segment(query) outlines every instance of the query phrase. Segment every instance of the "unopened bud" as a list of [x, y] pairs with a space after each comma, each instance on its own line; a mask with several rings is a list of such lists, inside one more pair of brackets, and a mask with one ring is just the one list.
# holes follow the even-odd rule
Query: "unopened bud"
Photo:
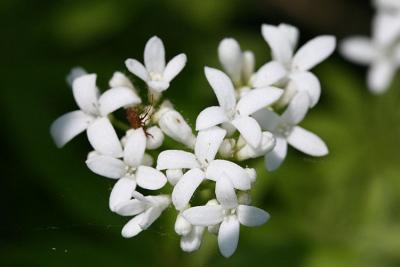
[[113, 75], [109, 82], [109, 86], [112, 88], [119, 87], [125, 87], [133, 89], [135, 89], [132, 83], [128, 78], [126, 75], [121, 72], [116, 71]]
[[224, 139], [220, 146], [218, 151], [221, 156], [221, 157], [225, 158], [229, 158], [233, 157], [235, 146], [235, 140], [233, 139], [234, 138]]
[[245, 84], [248, 85], [252, 76], [254, 72], [255, 64], [255, 57], [252, 51], [246, 51], [244, 53], [243, 51], [242, 62], [242, 71], [243, 79]]
[[240, 83], [241, 79], [242, 59], [242, 52], [240, 47], [238, 43], [235, 39], [231, 38], [224, 38], [220, 43], [218, 49], [218, 53], [219, 59], [224, 69], [236, 84]]
[[183, 175], [183, 171], [180, 169], [169, 169], [166, 171], [166, 175], [168, 180], [170, 184], [174, 186], [179, 180]]
[[175, 232], [179, 235], [185, 235], [189, 234], [192, 229], [192, 225], [179, 213], [177, 216], [175, 223]]
[[156, 126], [149, 127], [151, 128], [146, 129], [146, 148], [151, 150], [159, 148], [162, 144], [164, 139], [164, 135], [160, 128]]
[[237, 160], [241, 161], [246, 160], [252, 158], [256, 158], [260, 156], [264, 155], [273, 149], [276, 143], [275, 137], [274, 137], [272, 133], [266, 131], [262, 133], [262, 137], [261, 144], [259, 147], [255, 148], [247, 144], [242, 147], [236, 154], [236, 156]]

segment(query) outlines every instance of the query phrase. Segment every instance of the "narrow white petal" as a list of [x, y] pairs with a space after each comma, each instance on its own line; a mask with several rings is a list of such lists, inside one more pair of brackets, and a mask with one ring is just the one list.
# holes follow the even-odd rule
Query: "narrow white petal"
[[196, 120], [196, 129], [197, 131], [206, 129], [210, 127], [218, 125], [229, 120], [224, 109], [221, 107], [217, 106], [213, 106], [207, 108], [202, 111], [201, 111]]
[[80, 109], [85, 112], [94, 115], [98, 114], [98, 107], [97, 109], [99, 92], [96, 86], [96, 74], [88, 74], [80, 76], [73, 81], [73, 95], [76, 102]]
[[111, 113], [120, 108], [132, 105], [140, 104], [141, 100], [139, 96], [130, 88], [124, 87], [120, 87], [114, 88], [108, 90], [101, 95], [99, 99], [99, 108], [101, 116], [106, 116]]
[[236, 250], [238, 244], [239, 238], [240, 223], [239, 222], [235, 216], [232, 216], [227, 218], [221, 223], [218, 234], [218, 241], [219, 249], [222, 255], [227, 258], [233, 255], [233, 254]]
[[251, 186], [250, 178], [247, 172], [240, 166], [232, 162], [225, 160], [213, 160], [209, 165], [206, 171], [206, 178], [211, 180], [216, 181], [222, 176], [226, 175], [231, 181], [233, 185], [236, 189], [243, 190], [249, 190]]
[[53, 139], [57, 147], [61, 148], [72, 139], [79, 134], [86, 130], [89, 125], [93, 120], [93, 117], [79, 110], [78, 111], [74, 111], [67, 113], [63, 115], [53, 122], [50, 128], [50, 132]]
[[236, 207], [238, 205], [236, 193], [234, 189], [234, 187], [231, 181], [228, 177], [228, 176], [223, 174], [217, 179], [216, 184], [215, 193], [218, 201], [224, 209], [232, 209]]
[[307, 93], [305, 92], [298, 92], [289, 104], [289, 105], [282, 115], [281, 118], [286, 122], [291, 125], [296, 125], [301, 122], [304, 118], [308, 110], [309, 106], [309, 97]]
[[146, 137], [142, 127], [137, 129], [134, 129], [129, 131], [126, 141], [124, 149], [124, 161], [130, 166], [135, 167], [139, 166], [142, 162], [144, 155], [144, 154], [146, 147]]
[[236, 100], [235, 96], [234, 87], [231, 80], [226, 74], [219, 70], [213, 68], [205, 67], [205, 74], [208, 81], [214, 91], [215, 94], [221, 107], [225, 109], [228, 113], [232, 111], [236, 104]]
[[159, 207], [152, 207], [148, 209], [143, 213], [144, 215], [142, 219], [139, 223], [139, 225], [142, 229], [146, 229], [151, 226], [151, 224], [159, 218], [163, 210]]
[[252, 75], [253, 75], [255, 66], [255, 57], [253, 52], [249, 51], [244, 51], [242, 57], [242, 70], [243, 82], [246, 83], [250, 80]]
[[195, 191], [201, 183], [204, 180], [205, 176], [204, 172], [199, 169], [195, 168], [188, 171], [183, 175], [175, 186], [172, 193], [172, 201], [174, 205], [177, 210], [181, 210], [185, 208], [188, 204]]
[[114, 211], [118, 214], [122, 216], [133, 216], [143, 212], [146, 208], [146, 203], [136, 199], [130, 199], [130, 200], [123, 202], [120, 203], [115, 206], [115, 210]]
[[168, 62], [168, 63], [164, 71], [163, 76], [164, 80], [171, 82], [181, 71], [184, 67], [187, 61], [187, 59], [186, 55], [182, 53], [176, 56]]
[[321, 92], [321, 87], [320, 83], [318, 79], [315, 75], [310, 72], [299, 72], [292, 74], [290, 77], [291, 81], [290, 81], [294, 87], [297, 91], [302, 91], [307, 93], [310, 99], [309, 104], [310, 107], [314, 107], [318, 102], [320, 98]]
[[274, 132], [279, 125], [283, 123], [283, 121], [279, 115], [272, 111], [268, 109], [262, 109], [252, 114], [252, 117], [255, 118], [263, 130], [267, 130], [273, 132]]
[[160, 153], [157, 160], [157, 169], [159, 170], [174, 169], [186, 169], [199, 168], [200, 166], [198, 161], [197, 160], [195, 155], [189, 152], [178, 150], [167, 150]]
[[372, 65], [368, 73], [368, 86], [371, 92], [378, 94], [384, 93], [389, 87], [395, 75], [397, 68], [390, 62], [385, 60], [381, 60]]
[[131, 199], [136, 187], [136, 183], [134, 179], [130, 177], [125, 177], [120, 179], [119, 179], [112, 189], [109, 200], [109, 207], [111, 211], [116, 211], [116, 207], [121, 203], [123, 203]]
[[327, 58], [334, 52], [336, 45], [336, 39], [334, 36], [330, 36], [326, 35], [327, 36], [319, 36], [311, 40], [301, 47], [297, 52], [293, 58], [292, 67], [297, 70], [306, 71], [312, 68]]
[[257, 111], [270, 105], [277, 101], [283, 94], [283, 91], [284, 90], [272, 87], [268, 87], [266, 88], [261, 88], [252, 90], [240, 99], [237, 105], [237, 110], [239, 114], [243, 116], [247, 116], [252, 114]]
[[93, 148], [98, 152], [102, 154], [114, 157], [121, 157], [123, 152], [122, 151], [122, 147], [117, 135], [113, 127], [108, 118], [103, 117], [96, 120], [88, 126], [87, 133], [88, 139]]
[[240, 116], [233, 120], [232, 123], [235, 127], [240, 133], [243, 138], [247, 143], [255, 148], [260, 144], [262, 136], [262, 132], [260, 126], [257, 121], [253, 118], [246, 116]]
[[241, 79], [242, 61], [242, 52], [239, 43], [235, 39], [231, 38], [224, 38], [220, 43], [218, 49], [218, 54], [219, 60], [227, 74], [230, 76], [235, 83], [239, 83]]
[[112, 88], [117, 88], [122, 87], [129, 88], [135, 92], [136, 93], [134, 86], [128, 77], [123, 73], [119, 71], [115, 71], [113, 74], [112, 78], [109, 81], [109, 86]]
[[223, 212], [223, 208], [219, 205], [208, 205], [204, 206], [199, 206], [187, 209], [182, 214], [182, 216], [192, 224], [194, 225], [201, 226], [205, 226], [214, 225], [220, 223], [223, 219], [224, 217]]
[[399, 13], [393, 12], [380, 12], [373, 18], [373, 30], [372, 28], [374, 40], [381, 46], [389, 46], [393, 43], [399, 38], [400, 32], [400, 17]]
[[262, 24], [262, 34], [265, 40], [270, 47], [272, 51], [273, 59], [278, 61], [281, 63], [285, 64], [289, 63], [292, 58], [293, 54], [293, 49], [290, 41], [287, 35], [286, 35], [275, 26], [266, 24]]
[[200, 131], [196, 139], [195, 149], [195, 154], [198, 160], [204, 165], [206, 165], [214, 159], [219, 149], [219, 148], [225, 137], [227, 132], [223, 129], [218, 127], [213, 127], [205, 130]]
[[167, 179], [164, 174], [157, 170], [151, 167], [145, 166], [139, 166], [135, 174], [137, 183], [140, 187], [151, 190], [157, 190], [161, 188], [166, 184], [167, 180]]
[[243, 225], [250, 227], [259, 226], [267, 222], [270, 217], [270, 215], [265, 211], [256, 207], [245, 205], [239, 205], [237, 209], [237, 214], [239, 222]]
[[275, 146], [272, 151], [271, 151], [266, 155], [265, 160], [266, 167], [268, 171], [273, 171], [279, 168], [279, 167], [282, 163], [286, 157], [287, 151], [287, 140], [281, 137], [276, 137], [276, 142]]
[[130, 220], [123, 228], [121, 233], [124, 238], [130, 238], [135, 236], [139, 234], [139, 233], [144, 230], [139, 226], [139, 224], [142, 220], [144, 216], [144, 213], [141, 213]]
[[143, 64], [138, 61], [134, 59], [127, 59], [125, 62], [125, 64], [129, 71], [144, 81], [148, 81], [149, 80], [149, 76], [147, 71]]
[[323, 140], [314, 134], [302, 128], [297, 126], [298, 127], [294, 127], [291, 133], [288, 137], [287, 140], [290, 145], [306, 154], [313, 156], [324, 156], [328, 154], [328, 149], [326, 145]]
[[86, 161], [86, 164], [91, 171], [99, 175], [110, 178], [117, 179], [118, 179], [124, 176], [126, 172], [125, 170], [125, 166], [124, 162], [120, 160], [113, 157], [101, 155], [96, 152], [90, 152], [88, 158]]
[[278, 25], [278, 29], [284, 34], [289, 41], [293, 50], [294, 50], [297, 45], [299, 37], [299, 29], [294, 26], [288, 24], [282, 23]]
[[278, 82], [283, 79], [287, 75], [287, 71], [286, 70], [282, 64], [276, 61], [272, 61], [267, 63], [260, 68], [257, 72], [252, 83], [253, 86], [257, 88], [269, 86], [274, 84]]
[[365, 37], [358, 36], [354, 37], [348, 38], [342, 41], [340, 45], [340, 52], [343, 56], [352, 61], [359, 64], [367, 65], [371, 63], [377, 55], [376, 50], [372, 42], [369, 38]]
[[155, 36], [150, 39], [149, 40], [146, 44], [144, 52], [144, 60], [146, 68], [150, 74], [152, 72], [155, 73], [162, 74], [164, 70], [165, 66], [165, 49], [163, 43], [159, 37]]
[[72, 87], [74, 80], [82, 76], [87, 74], [87, 71], [83, 68], [79, 66], [72, 68], [66, 77], [66, 80], [69, 86], [70, 85]]

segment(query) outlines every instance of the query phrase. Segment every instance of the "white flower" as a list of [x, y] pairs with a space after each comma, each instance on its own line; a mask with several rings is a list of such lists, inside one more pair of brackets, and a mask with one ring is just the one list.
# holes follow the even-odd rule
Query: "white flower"
[[231, 38], [224, 38], [220, 43], [218, 49], [218, 53], [219, 59], [225, 71], [230, 77], [236, 86], [249, 86], [250, 80], [254, 72], [255, 62], [254, 54], [250, 51], [242, 51], [239, 44], [235, 39]]
[[[75, 111], [70, 112], [60, 117], [51, 125], [50, 132], [57, 146], [62, 147], [74, 137], [87, 129], [87, 133], [89, 141], [93, 146], [94, 138], [91, 133], [100, 132], [112, 128], [111, 124], [107, 118], [107, 115], [120, 108], [141, 103], [141, 100], [130, 88], [122, 87], [113, 88], [106, 91], [100, 96], [96, 84], [96, 74], [87, 74], [74, 79], [72, 87], [75, 100], [80, 109]], [[107, 119], [100, 124], [95, 123], [101, 119]], [[99, 125], [105, 128], [103, 129], [98, 129]], [[94, 126], [96, 130], [92, 129]]]
[[187, 220], [193, 225], [202, 226], [212, 226], [220, 224], [218, 232], [218, 243], [221, 254], [226, 257], [230, 257], [235, 251], [238, 245], [240, 224], [251, 227], [258, 226], [266, 223], [270, 216], [268, 213], [258, 208], [251, 206], [238, 204], [238, 201], [230, 180], [226, 176], [221, 175], [216, 187], [216, 195], [219, 205], [207, 205], [190, 208], [184, 211], [182, 215]]
[[251, 178], [246, 170], [234, 163], [226, 160], [216, 160], [215, 157], [222, 142], [226, 134], [225, 130], [217, 127], [213, 127], [199, 132], [195, 145], [194, 154], [188, 152], [177, 150], [168, 150], [160, 153], [157, 160], [157, 170], [178, 170], [187, 169], [187, 171], [180, 177], [173, 190], [172, 195], [172, 201], [176, 209], [179, 210], [186, 208], [191, 198], [198, 187], [205, 179], [209, 179], [218, 183], [222, 172], [228, 173], [227, 177], [232, 181], [232, 187], [241, 190], [249, 190], [251, 186]]
[[176, 56], [166, 64], [165, 59], [165, 49], [163, 43], [160, 38], [154, 35], [146, 44], [144, 52], [144, 65], [135, 59], [127, 59], [125, 62], [126, 66], [129, 70], [131, 72], [141, 79], [146, 82], [150, 90], [154, 91], [158, 93], [165, 91], [169, 86], [169, 84], [175, 77], [182, 70], [186, 63], [187, 59], [185, 54], [180, 54]]
[[368, 73], [368, 87], [372, 92], [377, 94], [385, 92], [389, 86], [400, 64], [400, 43], [395, 43], [400, 38], [400, 15], [382, 14], [377, 15], [373, 22], [373, 37], [371, 38], [360, 36], [350, 37], [341, 42], [340, 52], [348, 59], [358, 64], [370, 66]]
[[[331, 55], [336, 47], [336, 40], [334, 36], [325, 35], [323, 36], [319, 36], [309, 41], [294, 53], [298, 41], [299, 33], [298, 29], [296, 27], [286, 24], [281, 24], [276, 26], [265, 24], [262, 27], [262, 34], [272, 51], [273, 60], [280, 63], [286, 70], [287, 79], [292, 82], [298, 91], [306, 91], [310, 98], [310, 107], [315, 106], [319, 99], [321, 90], [319, 81], [317, 77], [308, 71]], [[278, 67], [274, 65], [274, 70], [278, 72], [283, 71]]]
[[170, 201], [169, 197], [165, 195], [151, 196], [144, 196], [138, 192], [133, 192], [132, 194], [134, 198], [125, 201], [118, 204], [115, 209], [115, 212], [123, 216], [135, 216], [123, 227], [122, 232], [122, 236], [126, 238], [130, 238], [135, 236], [141, 232], [149, 227], [161, 214], [169, 205]]
[[308, 110], [309, 100], [306, 94], [298, 92], [284, 112], [281, 116], [268, 109], [264, 109], [259, 111], [252, 116], [259, 122], [262, 128], [271, 132], [275, 135], [276, 140], [276, 144], [273, 150], [266, 155], [266, 168], [271, 171], [277, 169], [281, 164], [285, 158], [287, 153], [287, 143], [298, 150], [306, 154], [313, 156], [323, 156], [329, 153], [326, 145], [319, 137], [297, 125], [299, 123], [303, 120]]
[[283, 92], [281, 89], [270, 87], [256, 89], [252, 90], [241, 98], [239, 101], [236, 101], [234, 86], [228, 76], [224, 73], [216, 69], [206, 67], [205, 72], [207, 79], [211, 86], [219, 102], [219, 106], [214, 106], [204, 109], [198, 116], [196, 122], [196, 130], [203, 130], [223, 123], [238, 130], [246, 142], [254, 148], [260, 145], [262, 138], [262, 132], [260, 126], [254, 119], [249, 116], [258, 110], [270, 105], [279, 99]]
[[186, 252], [192, 252], [199, 249], [200, 246], [202, 241], [203, 235], [206, 227], [192, 225], [182, 216], [182, 212], [181, 210], [177, 216], [177, 218], [175, 224], [175, 231], [179, 236], [180, 234], [181, 238], [180, 245], [182, 250]]
[[[110, 196], [109, 206], [112, 211], [115, 211], [117, 205], [120, 203], [130, 199], [137, 185], [143, 188], [151, 190], [156, 190], [161, 188], [166, 184], [167, 180], [163, 173], [145, 164], [146, 160], [145, 154], [146, 144], [146, 137], [143, 128], [128, 131], [126, 139], [124, 143], [124, 149], [112, 127], [109, 131], [100, 133], [98, 131], [94, 149], [95, 147], [96, 151], [89, 153], [86, 163], [90, 170], [99, 175], [114, 179], [120, 179], [114, 186]], [[104, 118], [98, 123], [105, 123]], [[100, 147], [102, 152], [98, 152]]]

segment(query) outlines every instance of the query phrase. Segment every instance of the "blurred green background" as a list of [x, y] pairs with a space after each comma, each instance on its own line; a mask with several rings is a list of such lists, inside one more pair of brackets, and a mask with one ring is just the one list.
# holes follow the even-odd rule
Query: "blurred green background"
[[198, 112], [216, 100], [203, 75], [203, 65], [219, 67], [216, 50], [220, 40], [225, 36], [235, 37], [243, 47], [255, 51], [258, 67], [268, 59], [269, 51], [259, 32], [261, 24], [287, 22], [300, 27], [302, 43], [314, 36], [327, 33], [336, 35], [340, 38], [356, 33], [368, 34], [373, 10], [366, 0], [275, 0], [265, 1], [213, 0], [191, 1], [186, 0], [144, 1], [115, 0], [47, 1], [1, 0], [0, 4], [1, 64], [0, 112], [1, 116], [1, 173], [0, 266], [59, 266], [242, 266], [246, 265], [319, 267], [342, 266], [400, 266], [400, 112], [400, 79], [396, 80], [384, 96], [371, 96], [364, 85], [365, 69], [349, 64], [337, 54], [315, 69], [323, 84], [323, 94], [320, 104], [310, 112], [303, 125], [321, 136], [328, 143], [331, 152], [328, 157], [320, 159], [311, 158], [290, 149], [287, 161], [276, 173], [264, 172], [262, 159], [248, 164], [258, 167], [259, 175], [253, 194], [255, 204], [271, 213], [272, 219], [261, 228], [241, 228], [239, 248], [232, 258], [226, 260], [218, 253], [215, 236], [207, 235], [199, 252], [188, 254], [180, 251], [178, 236], [173, 232], [174, 212], [171, 208], [151, 228], [135, 238], [127, 240], [120, 237], [120, 231], [127, 219], [108, 211], [108, 197], [113, 181], [91, 174], [84, 163], [89, 146], [83, 134], [61, 150], [56, 149], [49, 135], [49, 126], [58, 116], [76, 108], [65, 78], [71, 67], [79, 65], [98, 74], [100, 87], [104, 89], [114, 70], [126, 71], [123, 62], [128, 57], [142, 59], [144, 45], [150, 36], [157, 35], [165, 42], [168, 59], [182, 51], [188, 55], [188, 64], [166, 93], [175, 103], [177, 109], [193, 123]]

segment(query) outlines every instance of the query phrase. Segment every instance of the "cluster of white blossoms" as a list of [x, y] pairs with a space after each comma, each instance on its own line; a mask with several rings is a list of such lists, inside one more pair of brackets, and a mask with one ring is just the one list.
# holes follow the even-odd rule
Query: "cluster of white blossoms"
[[350, 37], [342, 41], [340, 48], [341, 54], [350, 60], [361, 65], [369, 66], [367, 78], [368, 87], [371, 92], [377, 94], [384, 93], [389, 87], [400, 65], [400, 0], [372, 0], [376, 9], [376, 13], [372, 22], [372, 37], [360, 36]]
[[[129, 71], [146, 83], [148, 96], [146, 100], [141, 98], [130, 80], [121, 72], [115, 72], [109, 83], [110, 88], [100, 95], [96, 82], [96, 74], [87, 74], [83, 69], [75, 69], [68, 77], [79, 110], [64, 114], [51, 125], [51, 133], [57, 146], [61, 147], [84, 130], [93, 149], [88, 155], [86, 164], [90, 170], [99, 175], [116, 180], [109, 199], [109, 208], [118, 215], [131, 217], [122, 230], [123, 237], [130, 238], [148, 228], [163, 212], [167, 207], [174, 207], [177, 215], [174, 231], [181, 237], [180, 247], [186, 252], [196, 251], [201, 245], [205, 231], [217, 235], [219, 248], [222, 255], [229, 258], [238, 246], [240, 225], [251, 227], [264, 224], [269, 218], [269, 213], [251, 205], [250, 191], [256, 180], [256, 170], [241, 166], [240, 161], [265, 156], [266, 168], [271, 171], [277, 169], [286, 157], [288, 144], [310, 156], [325, 156], [328, 152], [326, 145], [319, 137], [299, 126], [309, 109], [316, 105], [320, 97], [321, 87], [318, 79], [310, 70], [333, 52], [337, 43], [333, 36], [320, 36], [308, 42], [295, 52], [299, 36], [298, 29], [291, 25], [281, 24], [279, 26], [262, 25], [262, 34], [272, 51], [272, 60], [255, 71], [255, 55], [249, 51], [242, 51], [237, 41], [230, 38], [222, 40], [217, 51], [224, 71], [205, 66], [205, 76], [217, 98], [218, 105], [205, 108], [197, 117], [195, 134], [184, 118], [162, 94], [186, 64], [186, 55], [182, 54], [176, 56], [166, 64], [164, 45], [158, 37], [153, 37], [147, 42], [144, 52], [144, 65], [135, 59], [127, 59], [125, 64]], [[187, 149], [164, 150], [163, 145], [165, 136], [184, 145]], [[111, 114], [120, 109], [125, 109], [125, 124], [121, 119], [121, 113]]]

